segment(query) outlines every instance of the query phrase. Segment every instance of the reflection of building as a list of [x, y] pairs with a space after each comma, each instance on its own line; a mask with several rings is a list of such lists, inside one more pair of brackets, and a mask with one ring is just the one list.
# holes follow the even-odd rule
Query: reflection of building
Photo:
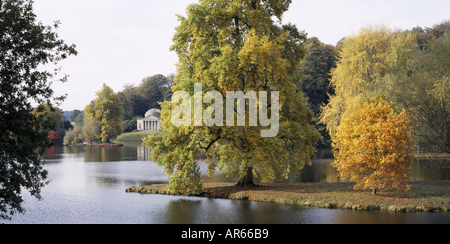
[[137, 121], [137, 130], [140, 131], [159, 131], [161, 130], [161, 126], [160, 113], [155, 109], [151, 109], [145, 114], [145, 118], [138, 118]]
[[137, 149], [137, 160], [140, 161], [151, 161], [151, 157], [150, 159], [151, 153], [151, 149], [146, 146], [138, 146]]

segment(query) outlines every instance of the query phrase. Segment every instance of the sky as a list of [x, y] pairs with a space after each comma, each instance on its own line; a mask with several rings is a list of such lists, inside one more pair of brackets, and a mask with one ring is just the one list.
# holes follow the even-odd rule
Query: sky
[[[79, 55], [68, 58], [61, 62], [61, 74], [70, 75], [67, 83], [56, 82], [51, 84], [56, 96], [67, 94], [67, 98], [59, 107], [63, 110], [82, 109], [94, 99], [104, 82], [116, 92], [120, 92], [125, 84], [139, 85], [143, 78], [157, 74], [169, 75], [176, 72], [177, 55], [170, 48], [175, 29], [179, 25], [176, 14], [186, 15], [186, 6], [197, 1], [192, 0], [65, 0], [35, 0], [34, 9], [37, 19], [47, 25], [52, 25], [56, 19], [62, 23], [57, 30], [59, 37], [69, 44], [76, 44]], [[344, 37], [358, 32], [361, 27], [370, 24], [388, 24], [391, 28], [410, 29], [417, 26], [430, 27], [445, 20], [450, 20], [450, 0], [323, 0], [307, 1], [293, 0], [289, 10], [283, 15], [283, 23], [290, 22], [297, 25], [298, 29], [307, 31], [309, 37], [317, 37], [324, 43], [334, 45]]]

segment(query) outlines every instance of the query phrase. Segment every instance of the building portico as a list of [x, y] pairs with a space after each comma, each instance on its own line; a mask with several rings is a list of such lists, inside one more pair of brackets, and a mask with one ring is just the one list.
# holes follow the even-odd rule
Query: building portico
[[143, 118], [137, 119], [137, 130], [140, 131], [161, 131], [161, 124], [160, 115], [157, 111], [156, 109], [151, 109], [145, 114], [145, 118]]

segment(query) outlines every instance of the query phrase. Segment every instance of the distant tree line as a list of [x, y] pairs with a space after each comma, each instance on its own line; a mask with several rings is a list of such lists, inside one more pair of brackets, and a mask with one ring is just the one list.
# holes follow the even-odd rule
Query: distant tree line
[[42, 116], [44, 119], [50, 121], [51, 125], [43, 129], [55, 132], [60, 138], [54, 137], [53, 136], [51, 140], [60, 145], [63, 143], [63, 139], [66, 135], [66, 131], [74, 127], [69, 123], [71, 122], [66, 120], [66, 118], [63, 114], [63, 111], [58, 108], [46, 103], [40, 106], [40, 108], [35, 108], [32, 113], [38, 116]]
[[156, 75], [144, 78], [138, 86], [130, 84], [125, 84], [123, 90], [117, 93], [120, 100], [123, 104], [124, 112], [122, 116], [122, 125], [124, 132], [135, 130], [137, 129], [137, 118], [143, 117], [148, 110], [152, 108], [160, 109], [159, 103], [170, 99], [172, 95], [172, 87], [174, 83], [175, 74], [171, 74], [166, 76], [158, 74]]
[[160, 108], [159, 102], [170, 99], [172, 92], [171, 87], [173, 83], [174, 74], [166, 77], [160, 74], [144, 78], [141, 83], [137, 86], [126, 84], [121, 92], [116, 93], [108, 86], [104, 84], [101, 90], [97, 92], [96, 99], [86, 106], [83, 112], [79, 110], [73, 110], [69, 118], [72, 122], [73, 127], [66, 129], [64, 140], [65, 145], [87, 142], [92, 143], [96, 141], [109, 142], [124, 132], [135, 130], [137, 126], [137, 118], [142, 117], [150, 108]]
[[407, 31], [393, 30], [384, 25], [378, 25], [363, 27], [357, 34], [346, 37], [340, 44], [336, 66], [331, 72], [331, 84], [335, 91], [321, 113], [320, 122], [324, 123], [331, 134], [335, 133], [341, 122], [343, 114], [363, 96], [375, 96], [384, 95], [400, 112], [403, 108], [410, 118], [415, 144], [422, 149], [450, 153], [450, 30], [450, 21], [445, 21], [428, 28], [416, 27]]
[[[405, 109], [411, 120], [416, 145], [422, 150], [450, 153], [450, 65], [449, 61], [450, 45], [450, 21], [444, 21], [431, 27], [424, 28], [419, 26], [405, 31], [393, 30], [385, 26], [379, 26], [363, 28], [357, 35], [345, 37], [334, 46], [325, 44], [315, 37], [310, 38], [305, 42], [306, 54], [302, 61], [300, 70], [305, 77], [299, 81], [303, 92], [308, 99], [309, 105], [317, 118], [312, 123], [322, 136], [315, 148], [320, 152], [332, 150], [332, 146], [330, 134], [339, 124], [341, 116], [349, 105], [361, 95], [366, 92], [373, 94], [383, 94], [392, 102], [396, 104], [399, 110]], [[336, 88], [341, 90], [336, 94]]]

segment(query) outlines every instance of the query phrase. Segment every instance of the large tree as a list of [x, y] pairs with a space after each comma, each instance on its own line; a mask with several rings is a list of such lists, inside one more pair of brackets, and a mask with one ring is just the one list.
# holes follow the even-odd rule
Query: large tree
[[[165, 166], [165, 171], [170, 177], [170, 189], [174, 192], [200, 193], [202, 184], [198, 163], [198, 152], [205, 151], [208, 156], [214, 155], [215, 160], [206, 160], [210, 176], [217, 168], [229, 176], [242, 177], [238, 184], [242, 186], [253, 186], [253, 173], [260, 177], [264, 181], [285, 179], [290, 171], [297, 173], [306, 163], [310, 162], [310, 156], [315, 152], [314, 145], [321, 135], [309, 124], [314, 116], [296, 82], [301, 79], [298, 66], [305, 53], [303, 45], [307, 35], [291, 24], [280, 26], [282, 16], [292, 1], [272, 0], [236, 0], [220, 1], [204, 0], [196, 4], [189, 5], [187, 9], [187, 17], [178, 16], [181, 23], [173, 39], [174, 43], [172, 47], [179, 57], [178, 67], [173, 91], [186, 94], [183, 103], [193, 103], [192, 109], [183, 114], [183, 118], [190, 117], [185, 125], [175, 126], [170, 120], [179, 107], [181, 100], [176, 99], [162, 104], [163, 133], [150, 135], [143, 143], [153, 149], [152, 158], [160, 166]], [[251, 120], [257, 109], [253, 109], [255, 104], [246, 99], [238, 105], [244, 112], [236, 108], [231, 110], [218, 106], [213, 112], [209, 106], [214, 101], [215, 106], [230, 92], [242, 91], [251, 99], [253, 93], [267, 92], [269, 106], [264, 107], [264, 102], [260, 99], [259, 121]], [[276, 132], [268, 137], [263, 137], [261, 132], [271, 128], [261, 120], [270, 113], [272, 121], [279, 119]], [[227, 126], [221, 122], [227, 113], [232, 115], [231, 119], [227, 119]], [[208, 92], [213, 92], [215, 98], [207, 97], [201, 98]], [[210, 121], [199, 121], [195, 119], [203, 115]], [[274, 107], [276, 98], [276, 91], [279, 95], [279, 105]], [[232, 100], [228, 107], [234, 106], [236, 101]]]
[[335, 94], [331, 96], [328, 104], [324, 107], [320, 117], [320, 122], [327, 125], [327, 129], [332, 136], [340, 122], [342, 114], [351, 106], [358, 101], [363, 94], [376, 94], [385, 91], [386, 86], [380, 82], [388, 73], [389, 69], [391, 43], [395, 33], [386, 25], [369, 25], [362, 28], [357, 34], [346, 37], [341, 44], [337, 63], [335, 68], [331, 69], [331, 84], [335, 91]]
[[166, 76], [160, 74], [156, 74], [156, 75], [145, 77], [137, 87], [133, 85], [127, 84], [125, 85], [123, 90], [117, 93], [122, 103], [125, 110], [123, 117], [123, 120], [131, 120], [137, 116], [143, 116], [149, 109], [154, 108], [160, 109], [159, 103], [170, 99], [172, 93], [171, 88], [173, 84], [173, 79], [174, 75], [170, 75]]
[[389, 89], [389, 95], [400, 105], [404, 108], [411, 118], [417, 144], [420, 148], [450, 153], [450, 69], [450, 20], [426, 29], [416, 28], [412, 31], [399, 34], [397, 40], [392, 46], [392, 56], [396, 57], [403, 57], [403, 61], [391, 69], [391, 74], [383, 82]]
[[114, 139], [122, 133], [122, 124], [121, 119], [124, 111], [122, 105], [122, 103], [119, 98], [110, 87], [105, 84], [104, 83], [102, 89], [96, 93], [96, 99], [90, 104], [86, 106], [85, 111], [85, 121], [84, 126], [88, 126], [89, 123], [86, 123], [86, 119], [91, 120], [94, 118], [98, 120], [99, 125], [100, 129], [100, 135], [98, 135], [103, 142], [110, 142], [111, 139]]
[[[46, 149], [54, 144], [47, 138], [49, 131], [45, 128], [54, 128], [55, 124], [46, 115], [45, 103], [49, 104], [62, 101], [64, 97], [54, 98], [54, 94], [50, 85], [57, 77], [54, 71], [50, 72], [44, 71], [41, 65], [50, 64], [56, 65], [70, 55], [76, 55], [75, 45], [66, 45], [58, 36], [55, 30], [58, 26], [58, 21], [53, 27], [44, 25], [36, 20], [36, 16], [33, 12], [32, 0], [2, 0], [0, 4], [0, 218], [11, 218], [14, 214], [23, 212], [21, 191], [26, 190], [39, 199], [41, 190], [46, 183], [47, 172], [43, 167], [41, 156]], [[39, 105], [33, 112], [32, 102]], [[68, 80], [66, 75], [59, 80], [64, 81]]]

